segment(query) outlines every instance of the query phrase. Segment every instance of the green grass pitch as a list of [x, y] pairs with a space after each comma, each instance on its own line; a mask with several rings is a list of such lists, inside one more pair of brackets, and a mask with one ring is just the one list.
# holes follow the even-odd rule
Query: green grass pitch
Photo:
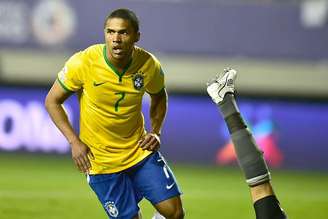
[[[76, 171], [72, 161], [68, 156], [19, 154], [0, 153], [0, 219], [87, 219], [91, 218], [96, 219], [107, 218], [97, 199], [87, 184], [84, 176]], [[171, 165], [184, 193], [183, 198], [187, 219], [213, 219], [217, 218], [228, 219], [250, 219], [255, 218], [248, 188], [244, 182], [242, 174], [238, 168], [222, 168], [211, 166], [183, 165]], [[272, 170], [273, 184], [283, 206], [291, 219], [302, 219], [307, 218], [328, 219], [328, 173], [319, 173]], [[141, 207], [145, 219], [150, 219], [153, 212], [151, 205], [142, 200]]]

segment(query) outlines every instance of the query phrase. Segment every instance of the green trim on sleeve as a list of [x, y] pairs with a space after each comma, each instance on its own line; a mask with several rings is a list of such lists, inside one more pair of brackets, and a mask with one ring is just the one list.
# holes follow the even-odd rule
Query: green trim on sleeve
[[58, 79], [60, 78], [57, 78], [57, 80], [61, 86], [66, 92], [72, 93], [75, 92], [71, 90], [64, 85], [65, 84]]
[[146, 92], [151, 95], [155, 95], [160, 93], [165, 89], [165, 85], [162, 89], [155, 93], [151, 93], [147, 91]]

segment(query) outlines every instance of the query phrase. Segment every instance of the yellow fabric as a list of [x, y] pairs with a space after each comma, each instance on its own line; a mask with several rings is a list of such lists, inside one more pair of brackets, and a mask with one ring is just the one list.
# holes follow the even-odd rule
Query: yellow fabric
[[145, 151], [138, 147], [138, 140], [145, 134], [144, 119], [141, 111], [142, 103], [142, 98], [145, 92], [154, 94], [160, 92], [164, 87], [164, 76], [159, 61], [150, 53], [138, 47], [135, 47], [131, 62], [123, 72], [119, 73], [111, 64], [106, 55], [106, 46], [103, 44], [97, 44], [73, 55], [66, 63], [62, 71], [58, 73], [58, 79], [61, 85], [67, 90], [74, 92], [78, 91], [80, 106], [80, 139], [90, 148], [95, 158], [89, 157], [92, 165], [90, 174], [111, 173], [117, 172], [128, 168], [139, 162], [149, 155], [150, 151]]

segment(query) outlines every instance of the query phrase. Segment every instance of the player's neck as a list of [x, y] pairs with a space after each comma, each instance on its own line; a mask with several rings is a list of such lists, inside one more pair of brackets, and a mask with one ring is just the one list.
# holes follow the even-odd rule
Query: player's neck
[[114, 67], [120, 72], [122, 72], [126, 67], [127, 66], [131, 59], [131, 57], [129, 57], [129, 59], [120, 60], [112, 59], [109, 60]]
[[107, 54], [107, 56], [110, 62], [119, 72], [123, 72], [129, 65], [132, 59], [133, 53], [133, 51], [130, 52], [132, 53], [123, 59], [116, 59], [110, 56], [110, 54]]

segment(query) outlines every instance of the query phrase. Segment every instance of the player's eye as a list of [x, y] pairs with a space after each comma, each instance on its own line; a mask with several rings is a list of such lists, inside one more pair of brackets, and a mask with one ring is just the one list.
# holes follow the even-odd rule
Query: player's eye
[[120, 33], [118, 34], [124, 35], [128, 35], [129, 34], [127, 30], [123, 30], [118, 32]]

